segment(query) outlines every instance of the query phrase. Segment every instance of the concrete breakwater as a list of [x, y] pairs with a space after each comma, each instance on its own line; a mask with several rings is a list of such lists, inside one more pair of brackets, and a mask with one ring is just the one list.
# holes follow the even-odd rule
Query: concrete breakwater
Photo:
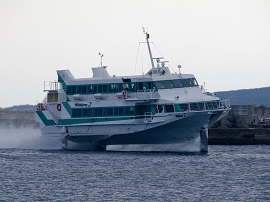
[[[221, 128], [209, 128], [209, 145], [244, 145], [265, 144], [270, 145], [270, 128], [225, 128], [219, 127]], [[29, 111], [10, 111], [0, 110], [0, 128], [9, 128], [13, 127], [20, 128], [33, 128], [38, 129], [38, 124], [35, 120], [35, 112]]]
[[270, 145], [270, 128], [210, 128], [209, 131], [209, 139], [208, 141], [209, 145], [258, 145], [262, 144], [266, 145]]

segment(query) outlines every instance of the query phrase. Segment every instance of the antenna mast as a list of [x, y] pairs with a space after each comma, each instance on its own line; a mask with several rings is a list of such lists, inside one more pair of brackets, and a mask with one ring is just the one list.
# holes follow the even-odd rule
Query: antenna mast
[[98, 54], [100, 55], [101, 59], [101, 63], [100, 64], [102, 68], [102, 59], [104, 55], [99, 52]]
[[145, 33], [145, 29], [143, 26], [143, 31], [145, 35], [146, 33], [146, 40], [148, 48], [150, 59], [152, 67], [153, 68], [154, 68], [154, 64], [152, 54], [149, 43], [148, 38], [149, 40], [149, 35], [146, 31]]

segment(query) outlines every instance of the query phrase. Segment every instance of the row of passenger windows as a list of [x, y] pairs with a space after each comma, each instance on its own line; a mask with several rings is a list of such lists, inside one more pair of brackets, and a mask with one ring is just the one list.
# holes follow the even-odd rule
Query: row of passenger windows
[[192, 111], [210, 110], [218, 109], [220, 107], [219, 105], [219, 101], [213, 101], [211, 102], [206, 102], [190, 103], [176, 104], [174, 105], [175, 109], [175, 112], [179, 112], [191, 110]]
[[121, 116], [125, 116], [144, 115], [145, 112], [160, 113], [164, 112], [165, 113], [189, 111], [196, 111], [209, 110], [218, 109], [219, 107], [219, 102], [217, 101], [213, 101], [211, 102], [187, 103], [178, 104], [174, 104], [150, 105], [144, 105], [136, 106], [136, 111], [138, 112], [135, 112], [135, 108], [134, 106], [126, 107], [122, 107], [90, 108], [82, 108], [72, 109], [72, 117], [94, 117]]
[[128, 82], [130, 83], [112, 84], [107, 84], [79, 85], [67, 86], [67, 93], [68, 95], [79, 94], [83, 94], [102, 93], [110, 93], [123, 92], [121, 91], [126, 90], [129, 92], [135, 92], [139, 90], [149, 89], [153, 89], [155, 86], [155, 89], [163, 89], [180, 88], [198, 86], [198, 84], [195, 78], [190, 78], [188, 79], [184, 79], [168, 80], [160, 81], [138, 82], [134, 83]]
[[108, 107], [106, 108], [88, 108], [76, 109], [72, 109], [72, 116], [75, 117], [93, 117], [112, 116], [127, 116], [134, 115], [134, 107]]

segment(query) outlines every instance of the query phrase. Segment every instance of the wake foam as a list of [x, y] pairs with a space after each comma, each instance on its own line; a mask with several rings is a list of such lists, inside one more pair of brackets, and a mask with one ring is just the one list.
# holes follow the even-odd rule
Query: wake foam
[[13, 127], [1, 127], [0, 130], [0, 148], [5, 148], [30, 149], [62, 149], [61, 142], [59, 139], [48, 137], [42, 136], [39, 129], [30, 128], [24, 127], [17, 128]]

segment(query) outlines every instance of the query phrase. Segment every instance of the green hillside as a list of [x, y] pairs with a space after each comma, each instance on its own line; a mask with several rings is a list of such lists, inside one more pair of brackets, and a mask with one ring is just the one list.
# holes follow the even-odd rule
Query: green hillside
[[230, 99], [231, 106], [232, 105], [250, 105], [255, 104], [258, 106], [262, 104], [268, 107], [270, 106], [270, 87], [263, 87], [265, 88], [246, 89], [229, 91], [216, 92], [217, 96], [223, 99]]

